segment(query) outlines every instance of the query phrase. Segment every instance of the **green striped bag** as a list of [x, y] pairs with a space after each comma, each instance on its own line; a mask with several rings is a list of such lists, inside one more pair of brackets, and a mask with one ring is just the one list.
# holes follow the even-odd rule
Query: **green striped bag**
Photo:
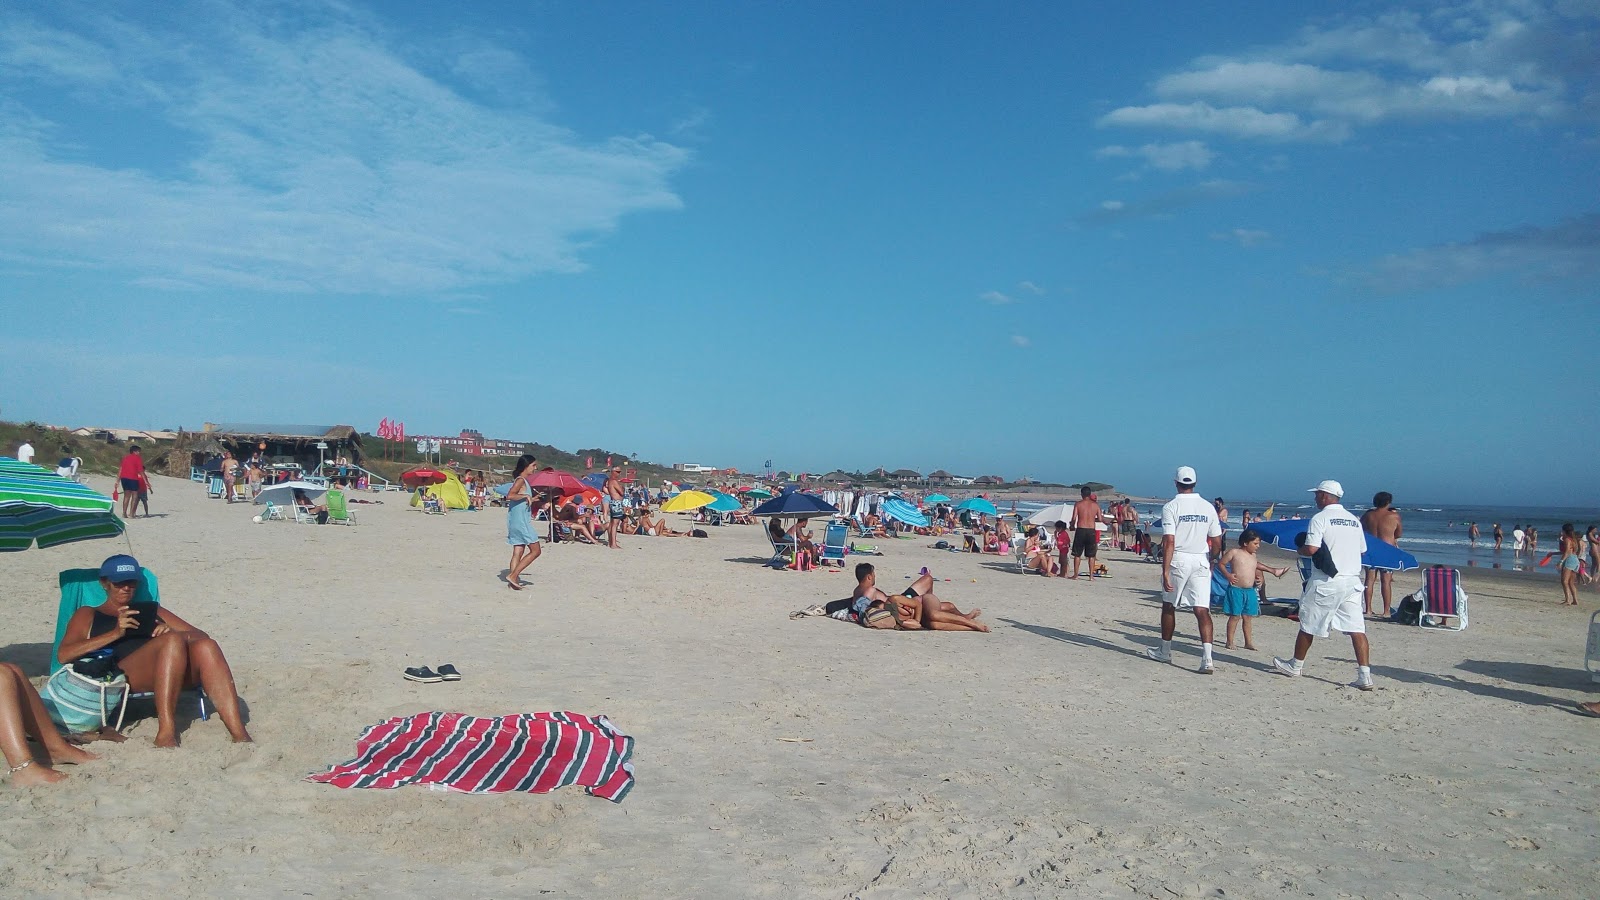
[[116, 729], [121, 729], [125, 712], [128, 692], [126, 678], [121, 672], [103, 679], [92, 678], [78, 673], [71, 664], [67, 664], [50, 677], [40, 692], [41, 699], [51, 719], [69, 732], [80, 733], [102, 728], [109, 724], [111, 711], [117, 711]]

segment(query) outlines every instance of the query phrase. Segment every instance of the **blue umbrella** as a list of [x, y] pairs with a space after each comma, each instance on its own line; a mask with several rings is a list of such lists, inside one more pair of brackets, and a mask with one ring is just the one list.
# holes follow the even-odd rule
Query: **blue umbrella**
[[997, 515], [998, 511], [992, 502], [982, 497], [973, 497], [961, 502], [953, 508], [957, 510], [965, 510], [980, 514]]
[[598, 490], [602, 490], [606, 487], [609, 477], [606, 473], [600, 473], [596, 472], [585, 476], [578, 480]]
[[709, 504], [704, 508], [720, 512], [730, 512], [742, 508], [742, 503], [736, 498], [725, 493], [714, 491], [707, 491], [717, 498], [713, 503]]
[[[1362, 556], [1362, 566], [1370, 568], [1392, 571], [1403, 571], [1419, 568], [1419, 563], [1413, 555], [1368, 533], [1366, 537], [1367, 550]], [[1309, 520], [1301, 518], [1255, 521], [1249, 527], [1262, 535], [1263, 541], [1293, 551], [1297, 550], [1294, 538], [1307, 531]]]
[[940, 493], [936, 493], [925, 497], [925, 503], [949, 503], [951, 498]]
[[781, 494], [761, 504], [751, 511], [752, 516], [770, 516], [784, 518], [805, 518], [830, 516], [838, 513], [838, 509], [819, 498], [812, 495], [795, 491]]
[[892, 497], [883, 501], [881, 508], [882, 514], [905, 524], [915, 527], [928, 527], [929, 521], [916, 507], [904, 500], [896, 497]]

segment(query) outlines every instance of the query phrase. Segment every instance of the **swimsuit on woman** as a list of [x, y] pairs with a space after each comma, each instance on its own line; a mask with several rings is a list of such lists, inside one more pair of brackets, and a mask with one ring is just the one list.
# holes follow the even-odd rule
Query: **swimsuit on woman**
[[[113, 652], [113, 657], [118, 663], [147, 644], [152, 638], [129, 636], [120, 639], [108, 646]], [[92, 614], [90, 637], [96, 637], [105, 633], [118, 630], [118, 618], [95, 610]]]

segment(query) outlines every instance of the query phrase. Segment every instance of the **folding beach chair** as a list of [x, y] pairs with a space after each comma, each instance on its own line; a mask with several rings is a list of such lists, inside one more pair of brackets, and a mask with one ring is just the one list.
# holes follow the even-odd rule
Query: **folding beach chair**
[[208, 478], [207, 487], [208, 498], [223, 498], [224, 484], [220, 475], [213, 474]]
[[[1458, 570], [1436, 565], [1424, 570], [1423, 605], [1418, 623], [1420, 627], [1462, 631], [1468, 627], [1468, 598], [1461, 586], [1461, 576]], [[1446, 624], [1446, 620], [1454, 620], [1454, 625]]]
[[773, 549], [773, 556], [766, 564], [776, 567], [785, 567], [793, 563], [797, 549], [797, 541], [791, 536], [786, 536], [781, 540], [773, 537], [770, 528], [763, 526], [763, 532], [768, 537]]
[[355, 514], [349, 510], [345, 496], [341, 490], [334, 489], [327, 492], [326, 497], [326, 503], [329, 515], [328, 519], [330, 523], [346, 525], [357, 525]]
[[266, 508], [262, 514], [263, 521], [268, 520], [284, 521], [284, 516], [281, 508], [269, 501], [265, 504]]
[[[82, 569], [68, 569], [60, 572], [58, 578], [61, 593], [55, 635], [50, 655], [51, 675], [64, 665], [59, 661], [59, 651], [72, 615], [81, 608], [100, 606], [108, 597], [99, 582], [99, 570], [95, 568]], [[147, 567], [142, 573], [143, 579], [133, 598], [137, 602], [160, 603], [158, 580]], [[196, 688], [199, 699], [199, 712], [201, 720], [208, 720], [210, 712], [209, 703], [202, 689]], [[127, 695], [129, 700], [154, 698], [153, 692], [138, 692], [130, 690]]]
[[297, 524], [310, 524], [314, 525], [318, 524], [316, 513], [296, 503], [291, 503], [290, 506], [294, 513], [294, 519]]
[[848, 527], [844, 521], [831, 521], [825, 526], [824, 535], [824, 544], [820, 552], [819, 560], [825, 562], [837, 562], [843, 565], [847, 553]]
[[205, 472], [203, 468], [195, 466], [191, 466], [189, 478], [192, 482], [203, 483], [207, 480]]

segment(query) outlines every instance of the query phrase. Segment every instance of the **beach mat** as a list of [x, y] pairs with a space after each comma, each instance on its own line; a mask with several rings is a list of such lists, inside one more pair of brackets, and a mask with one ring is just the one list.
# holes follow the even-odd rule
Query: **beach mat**
[[588, 794], [620, 803], [635, 784], [631, 762], [634, 739], [614, 728], [605, 716], [590, 717], [570, 712], [545, 712], [494, 717], [477, 717], [458, 713], [432, 712], [393, 718], [366, 728], [358, 738], [356, 758], [307, 776], [305, 780], [347, 788], [391, 789], [415, 784], [464, 793], [547, 792], [572, 784], [582, 785]]

